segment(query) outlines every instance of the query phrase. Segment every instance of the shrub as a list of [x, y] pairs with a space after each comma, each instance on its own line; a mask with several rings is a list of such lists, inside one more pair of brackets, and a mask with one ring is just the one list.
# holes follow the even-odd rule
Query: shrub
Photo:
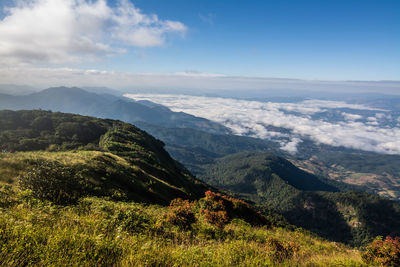
[[208, 223], [212, 224], [221, 229], [229, 222], [229, 218], [228, 217], [227, 212], [222, 210], [216, 211], [205, 210], [203, 209], [202, 211], [204, 216]]
[[299, 249], [299, 245], [294, 242], [284, 243], [277, 239], [272, 237], [268, 237], [266, 240], [266, 246], [268, 251], [270, 251], [273, 261], [277, 262], [281, 262], [292, 257]]
[[191, 225], [196, 222], [196, 218], [194, 213], [193, 210], [193, 205], [187, 200], [183, 200], [179, 198], [178, 198], [171, 201], [167, 215], [167, 219], [170, 223], [178, 226], [182, 229], [187, 230], [191, 229]]
[[14, 204], [18, 203], [18, 199], [16, 197], [16, 193], [12, 186], [7, 184], [4, 185], [0, 184], [0, 208], [6, 208], [13, 205]]
[[79, 198], [85, 194], [86, 185], [84, 179], [80, 179], [79, 174], [75, 172], [72, 168], [59, 164], [61, 163], [46, 161], [41, 161], [28, 172], [19, 178], [19, 185], [24, 189], [28, 189], [32, 191], [32, 195], [38, 199], [50, 201], [54, 203], [63, 205], [76, 203]]
[[260, 213], [256, 211], [248, 205], [245, 201], [238, 199], [233, 198], [217, 193], [207, 191], [204, 198], [201, 199], [199, 203], [200, 203], [201, 211], [205, 218], [209, 223], [221, 228], [226, 224], [233, 218], [239, 218], [244, 220], [254, 225], [264, 225], [268, 223], [265, 217]]
[[117, 224], [121, 226], [123, 230], [127, 231], [132, 233], [147, 229], [150, 224], [150, 221], [143, 215], [138, 212], [140, 211], [132, 210], [131, 209], [124, 212], [125, 211], [118, 211], [116, 215], [115, 216], [115, 220]]
[[384, 241], [381, 237], [376, 238], [370, 245], [366, 247], [366, 251], [362, 255], [363, 260], [368, 264], [373, 264], [373, 263], [384, 266], [400, 266], [400, 242], [399, 237], [393, 238], [388, 235]]

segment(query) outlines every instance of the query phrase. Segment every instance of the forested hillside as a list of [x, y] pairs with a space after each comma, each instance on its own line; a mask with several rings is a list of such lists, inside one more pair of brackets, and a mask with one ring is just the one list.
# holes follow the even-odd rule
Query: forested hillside
[[146, 123], [138, 122], [138, 126], [151, 134], [166, 143], [166, 149], [172, 156], [181, 162], [193, 173], [201, 176], [208, 167], [205, 165], [213, 163], [218, 158], [239, 152], [268, 152], [288, 159], [298, 167], [317, 176], [323, 177], [335, 182], [338, 187], [345, 190], [351, 190], [364, 191], [377, 194], [400, 202], [400, 157], [396, 155], [385, 155], [340, 147], [334, 147], [315, 143], [310, 140], [304, 140], [298, 147], [298, 152], [294, 155], [280, 149], [279, 143], [250, 137], [225, 134], [215, 134], [195, 129], [167, 128]]
[[210, 185], [233, 192], [256, 202], [260, 208], [271, 209], [280, 213], [292, 224], [305, 228], [326, 238], [355, 245], [365, 244], [378, 235], [384, 236], [389, 235], [400, 235], [400, 204], [378, 196], [360, 192], [341, 192], [332, 184], [297, 168], [288, 161], [284, 159], [270, 154], [242, 152], [224, 157], [205, 167], [205, 173], [199, 177]]

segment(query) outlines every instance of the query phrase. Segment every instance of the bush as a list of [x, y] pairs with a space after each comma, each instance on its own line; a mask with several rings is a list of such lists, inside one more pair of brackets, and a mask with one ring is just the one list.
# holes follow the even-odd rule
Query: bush
[[281, 242], [281, 241], [277, 239], [272, 237], [268, 237], [266, 240], [266, 246], [268, 251], [270, 251], [273, 261], [277, 262], [281, 262], [292, 257], [294, 253], [298, 252], [299, 248], [298, 244], [297, 244], [293, 242], [287, 243]]
[[171, 201], [167, 215], [167, 219], [171, 224], [179, 226], [182, 229], [186, 230], [190, 230], [192, 226], [191, 225], [196, 222], [196, 218], [194, 213], [193, 210], [193, 205], [187, 200], [183, 200], [179, 198], [178, 198]]
[[362, 256], [363, 260], [368, 264], [376, 264], [384, 266], [400, 266], [400, 242], [399, 237], [393, 238], [388, 235], [384, 241], [381, 237], [376, 238], [370, 245], [366, 247], [366, 250]]
[[215, 225], [220, 228], [221, 228], [231, 220], [231, 219], [236, 218], [242, 219], [249, 223], [253, 225], [265, 225], [269, 223], [264, 216], [259, 212], [256, 211], [252, 208], [245, 202], [242, 200], [233, 198], [217, 193], [207, 191], [204, 198], [199, 201], [202, 213], [207, 221], [211, 224]]
[[14, 204], [18, 203], [18, 198], [17, 200], [16, 194], [17, 194], [11, 185], [6, 184], [4, 185], [0, 184], [0, 208], [6, 208], [13, 205]]
[[76, 203], [79, 198], [84, 195], [87, 187], [85, 180], [81, 178], [79, 174], [75, 172], [72, 168], [59, 164], [61, 163], [46, 161], [41, 161], [27, 173], [19, 178], [19, 185], [24, 189], [32, 190], [32, 195], [37, 198], [43, 200], [47, 200], [57, 204], [63, 205]]
[[149, 219], [148, 219], [138, 211], [130, 209], [131, 210], [123, 211], [118, 211], [115, 216], [114, 219], [117, 224], [124, 230], [132, 233], [141, 231], [146, 229], [149, 227], [150, 223]]
[[226, 211], [221, 210], [217, 211], [212, 211], [205, 209], [202, 210], [204, 216], [208, 223], [209, 223], [216, 226], [216, 227], [221, 229], [229, 222], [229, 218]]

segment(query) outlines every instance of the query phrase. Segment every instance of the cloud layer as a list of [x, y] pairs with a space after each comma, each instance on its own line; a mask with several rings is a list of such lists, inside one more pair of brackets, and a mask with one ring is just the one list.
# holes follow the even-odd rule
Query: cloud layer
[[39, 62], [62, 63], [75, 62], [94, 57], [122, 53], [130, 46], [140, 47], [163, 46], [167, 34], [172, 32], [182, 34], [186, 33], [187, 27], [179, 21], [161, 20], [155, 15], [149, 15], [144, 13], [127, 0], [119, 0], [114, 8], [109, 6], [106, 0], [19, 0], [14, 7], [6, 8], [6, 15], [0, 22], [0, 63], [28, 63]]
[[[380, 126], [377, 120], [384, 115], [384, 111], [361, 105], [348, 104], [344, 102], [332, 101], [312, 100], [295, 103], [281, 103], [250, 101], [226, 98], [189, 96], [185, 95], [133, 94], [125, 96], [138, 100], [148, 100], [168, 106], [174, 111], [180, 111], [212, 120], [220, 123], [232, 129], [235, 134], [242, 135], [248, 135], [280, 142], [282, 149], [294, 153], [302, 137], [307, 137], [318, 143], [389, 154], [400, 154], [400, 127], [391, 128]], [[355, 111], [370, 111], [377, 112], [376, 116], [365, 118], [365, 122], [361, 121], [362, 115], [338, 112], [343, 116], [343, 120], [334, 122], [323, 119], [313, 119], [311, 115], [341, 108], [351, 109]], [[276, 130], [271, 130], [271, 126], [290, 130], [283, 133]]]
[[228, 95], [234, 92], [239, 93], [243, 96], [255, 96], [262, 97], [271, 96], [271, 92], [277, 96], [291, 96], [296, 95], [296, 91], [333, 92], [337, 93], [374, 92], [393, 94], [400, 94], [400, 81], [384, 82], [375, 82], [361, 81], [357, 82], [335, 81], [318, 81], [285, 79], [252, 77], [226, 76], [219, 74], [192, 72], [184, 72], [168, 74], [159, 74], [118, 72], [98, 70], [94, 69], [90, 70], [67, 68], [49, 68], [26, 66], [6, 66], [1, 64], [2, 57], [0, 55], [0, 84], [10, 84], [27, 85], [44, 88], [55, 86], [104, 86], [122, 90], [126, 92], [138, 92], [167, 93], [176, 92], [194, 94], [198, 93], [205, 94], [223, 94]]

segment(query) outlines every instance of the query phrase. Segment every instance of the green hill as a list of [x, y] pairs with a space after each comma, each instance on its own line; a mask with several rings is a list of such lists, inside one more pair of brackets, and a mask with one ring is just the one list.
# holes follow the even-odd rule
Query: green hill
[[60, 167], [65, 166], [71, 169], [74, 175], [85, 180], [85, 191], [93, 195], [113, 197], [121, 199], [167, 204], [176, 197], [182, 197], [191, 199], [201, 197], [207, 189], [206, 185], [192, 177], [179, 163], [175, 162], [163, 148], [163, 143], [132, 125], [118, 121], [97, 119], [92, 117], [36, 110], [37, 111], [0, 111], [0, 150], [4, 152], [0, 154], [0, 180], [7, 182], [13, 182], [21, 175], [41, 166], [45, 162], [51, 162]]
[[365, 244], [378, 235], [400, 235], [400, 205], [396, 202], [382, 198], [378, 196], [360, 192], [340, 192], [331, 184], [297, 168], [285, 159], [270, 154], [260, 153], [250, 153], [244, 152], [227, 156], [217, 160], [215, 164], [210, 164], [205, 168], [206, 172], [200, 178], [211, 185], [216, 187], [234, 192], [245, 198], [255, 201], [260, 208], [272, 209], [282, 214], [292, 224], [302, 227], [329, 239], [358, 245]]

